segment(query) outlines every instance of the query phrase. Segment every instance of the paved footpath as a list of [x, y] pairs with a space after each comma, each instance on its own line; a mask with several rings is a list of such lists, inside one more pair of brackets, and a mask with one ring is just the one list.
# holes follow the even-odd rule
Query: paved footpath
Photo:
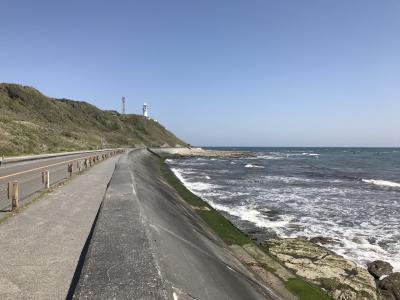
[[0, 224], [0, 299], [65, 299], [81, 253], [104, 195], [108, 183], [113, 173], [117, 156], [97, 165], [90, 170], [72, 180], [64, 186], [57, 189], [31, 205], [21, 212]]
[[234, 256], [228, 247], [193, 210], [188, 204], [177, 195], [175, 190], [166, 183], [159, 172], [159, 159], [145, 149], [133, 151], [120, 157], [107, 192], [93, 233], [77, 287], [74, 292], [74, 299], [161, 299], [176, 300], [199, 299], [219, 300], [282, 299], [266, 286], [263, 290], [258, 279]]

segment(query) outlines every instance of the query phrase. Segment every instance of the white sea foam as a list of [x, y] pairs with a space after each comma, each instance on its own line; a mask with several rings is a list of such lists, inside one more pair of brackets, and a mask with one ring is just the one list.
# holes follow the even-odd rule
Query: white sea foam
[[301, 153], [289, 153], [285, 155], [288, 157], [290, 157], [295, 156], [293, 157], [300, 156], [309, 156], [318, 158], [320, 155], [319, 153], [307, 152], [303, 152]]
[[193, 192], [197, 192], [209, 190], [214, 189], [220, 187], [217, 185], [204, 182], [190, 182], [184, 178], [183, 174], [185, 174], [185, 172], [181, 170], [175, 168], [171, 168], [171, 169], [176, 176], [187, 188]]
[[182, 175], [183, 172], [181, 172], [183, 171], [175, 168], [171, 168], [172, 171], [179, 180], [185, 185], [189, 184], [188, 183]]
[[197, 174], [196, 170], [195, 170], [191, 168], [183, 168], [179, 169], [179, 170], [173, 167], [172, 166], [171, 170], [173, 169], [177, 171], [181, 174], [188, 175]]
[[[380, 225], [375, 226], [361, 223], [359, 227], [348, 226], [344, 226], [335, 222], [327, 220], [322, 221], [315, 217], [302, 217], [295, 222], [303, 229], [298, 232], [290, 232], [289, 237], [293, 237], [304, 236], [308, 237], [323, 236], [338, 242], [325, 245], [323, 245], [338, 254], [365, 267], [367, 263], [376, 260], [383, 260], [391, 263], [395, 271], [400, 271], [400, 244], [393, 244], [386, 249], [381, 248], [380, 241], [388, 240], [392, 234], [386, 234], [382, 232], [377, 236]], [[397, 228], [397, 221], [393, 222], [390, 218], [385, 221], [386, 226], [390, 226], [390, 224], [394, 224], [393, 228]], [[372, 237], [377, 237], [375, 242], [368, 241]]]
[[313, 182], [317, 180], [311, 180], [313, 179], [295, 177], [281, 176], [272, 175], [268, 175], [266, 176], [262, 176], [261, 178], [266, 181], [281, 182], [287, 183], [304, 182]]
[[271, 155], [259, 155], [255, 158], [269, 160], [277, 160], [286, 158], [286, 155], [285, 157], [281, 156]]
[[289, 176], [267, 175], [264, 176], [260, 176], [256, 178], [251, 178], [246, 181], [250, 183], [250, 184], [255, 182], [276, 183], [286, 183], [290, 184], [295, 183], [318, 183], [322, 182], [326, 183], [328, 182], [333, 184], [336, 183], [341, 183], [344, 181], [340, 179], [329, 179], [309, 178], [301, 177]]
[[303, 154], [302, 152], [302, 155], [307, 156], [312, 156], [317, 157], [321, 154], [315, 153], [304, 152]]
[[232, 192], [224, 190], [222, 195], [218, 198], [221, 199], [230, 199], [238, 197], [247, 196], [251, 194], [249, 192], [245, 192], [237, 191]]
[[219, 186], [211, 184], [202, 182], [193, 182], [189, 183], [186, 184], [189, 184], [190, 188], [195, 191], [203, 191], [215, 188], [219, 188], [217, 187]]
[[247, 164], [246, 163], [245, 168], [264, 168], [264, 166], [254, 165], [256, 164], [249, 164], [251, 163]]
[[369, 241], [364, 238], [359, 236], [355, 237], [356, 234], [361, 234], [355, 230], [353, 231], [349, 236], [343, 236], [340, 240], [342, 244], [332, 245], [328, 245], [328, 249], [329, 248], [336, 253], [350, 260], [355, 261], [364, 266], [369, 262], [377, 260], [383, 260], [389, 262], [393, 266], [395, 271], [400, 271], [400, 265], [399, 254], [390, 253], [378, 245], [371, 244]]
[[382, 180], [366, 179], [362, 179], [363, 182], [370, 184], [387, 187], [400, 188], [400, 183], [391, 181]]
[[275, 228], [275, 229], [284, 227], [288, 225], [293, 218], [288, 216], [282, 216], [279, 220], [273, 221], [270, 220], [264, 216], [263, 216], [261, 212], [256, 209], [246, 206], [235, 206], [233, 207], [216, 203], [212, 201], [208, 200], [210, 205], [217, 210], [226, 212], [231, 215], [235, 216], [244, 221], [250, 222], [260, 228]]

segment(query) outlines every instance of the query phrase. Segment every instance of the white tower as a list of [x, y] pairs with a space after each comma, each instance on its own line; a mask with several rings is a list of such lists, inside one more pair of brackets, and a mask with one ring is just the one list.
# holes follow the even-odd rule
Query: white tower
[[143, 116], [147, 118], [148, 118], [148, 106], [145, 102], [143, 105]]
[[122, 97], [122, 114], [123, 114], [127, 113], [125, 111], [125, 97]]

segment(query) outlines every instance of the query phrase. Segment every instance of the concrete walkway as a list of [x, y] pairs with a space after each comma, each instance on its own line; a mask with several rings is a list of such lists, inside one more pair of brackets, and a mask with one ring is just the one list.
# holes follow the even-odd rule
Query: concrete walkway
[[0, 299], [65, 299], [83, 248], [101, 203], [108, 183], [112, 175], [117, 158], [114, 157], [97, 165], [82, 175], [75, 178], [65, 185], [52, 192], [0, 225]]
[[281, 299], [267, 288], [263, 289], [256, 276], [235, 258], [230, 250], [192, 209], [189, 205], [178, 196], [173, 188], [166, 184], [159, 171], [159, 159], [145, 150], [136, 150], [122, 156], [118, 162], [107, 192], [93, 233], [77, 287], [74, 293], [74, 299], [163, 299], [176, 300], [199, 299], [205, 300], [224, 299], [234, 300], [267, 299]]

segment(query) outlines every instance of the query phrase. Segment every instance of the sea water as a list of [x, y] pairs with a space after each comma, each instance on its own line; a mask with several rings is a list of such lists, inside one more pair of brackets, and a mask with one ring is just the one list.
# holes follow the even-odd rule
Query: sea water
[[238, 158], [201, 158], [171, 159], [167, 161], [173, 171], [188, 188], [218, 210], [243, 231], [254, 234], [260, 240], [281, 237], [315, 237], [320, 236], [329, 238], [333, 241], [325, 246], [342, 256], [365, 266], [368, 262], [379, 259], [390, 262], [396, 271], [400, 271], [400, 149], [392, 148], [212, 148], [214, 149], [249, 151], [253, 156]]

